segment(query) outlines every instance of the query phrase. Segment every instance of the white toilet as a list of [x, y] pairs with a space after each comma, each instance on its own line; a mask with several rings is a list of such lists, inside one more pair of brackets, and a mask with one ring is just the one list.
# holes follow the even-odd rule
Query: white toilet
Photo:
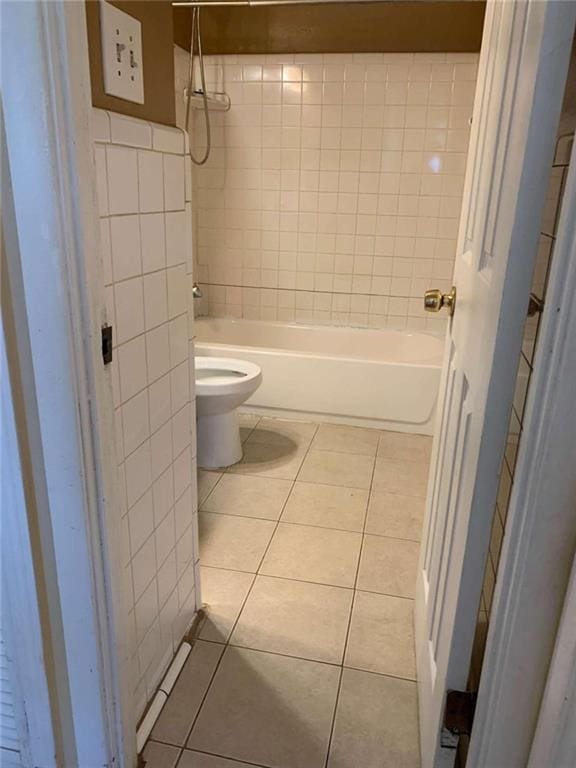
[[251, 362], [234, 359], [199, 356], [195, 361], [195, 371], [197, 416], [198, 466], [205, 469], [227, 467], [241, 460], [243, 455], [236, 409], [254, 393], [262, 381], [262, 374], [259, 366]]

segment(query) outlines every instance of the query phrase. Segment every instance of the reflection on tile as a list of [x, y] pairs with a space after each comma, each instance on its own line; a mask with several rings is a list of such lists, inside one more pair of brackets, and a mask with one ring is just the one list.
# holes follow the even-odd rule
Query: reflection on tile
[[415, 680], [415, 665], [413, 619], [413, 601], [401, 598], [364, 592], [356, 592], [344, 666]]
[[180, 752], [179, 747], [171, 746], [165, 744], [149, 741], [146, 746], [143, 752], [143, 756], [146, 762], [146, 768], [175, 768]]
[[229, 647], [225, 653], [188, 743], [189, 748], [215, 753], [235, 759], [288, 768], [323, 768], [325, 763], [340, 674], [339, 667], [250, 650]]
[[420, 541], [425, 507], [425, 500], [418, 497], [372, 491], [368, 507], [368, 512], [366, 520], [366, 533]]
[[174, 745], [184, 745], [185, 741], [199, 709], [223, 650], [225, 646], [217, 644], [195, 641], [193, 648], [159, 717], [152, 731], [151, 738]]
[[345, 668], [343, 674], [328, 764], [328, 768], [419, 768], [419, 745], [417, 691], [416, 684], [412, 682]]
[[275, 479], [256, 476], [249, 476], [226, 474], [221, 480], [202, 506], [203, 511], [215, 512], [263, 519], [278, 520], [292, 485], [290, 480]]
[[253, 768], [254, 763], [249, 764], [216, 756], [189, 750], [184, 750], [178, 764], [177, 768]]
[[202, 596], [206, 618], [198, 634], [201, 639], [216, 642], [226, 642], [237, 618], [254, 579], [253, 574], [210, 567], [201, 567]]
[[270, 444], [251, 442], [249, 437], [243, 447], [244, 456], [242, 460], [228, 469], [229, 473], [260, 475], [266, 477], [295, 480], [305, 455], [306, 448], [299, 448], [290, 441], [279, 444]]
[[280, 523], [273, 538], [260, 569], [261, 574], [276, 576], [339, 586], [352, 587], [354, 583], [362, 537], [359, 533]]
[[370, 488], [374, 463], [374, 459], [367, 456], [325, 451], [310, 450], [302, 466], [298, 479], [303, 482], [319, 483], [366, 489]]
[[368, 494], [366, 490], [347, 488], [330, 485], [296, 482], [286, 504], [282, 517], [282, 521], [332, 528], [362, 532], [368, 499]]
[[417, 542], [396, 539], [379, 536], [365, 535], [358, 574], [357, 589], [410, 598], [414, 597], [417, 567], [420, 547]]
[[381, 435], [378, 447], [378, 456], [384, 458], [396, 460], [424, 462], [429, 462], [432, 444], [432, 437], [430, 436], [384, 431]]
[[201, 505], [211, 492], [222, 476], [222, 473], [205, 470], [198, 470], [198, 504]]
[[312, 449], [375, 456], [381, 431], [373, 429], [367, 429], [355, 427], [332, 425], [321, 425], [312, 443]]
[[230, 644], [314, 660], [341, 664], [353, 595], [353, 590], [277, 578], [258, 576], [232, 635]]
[[211, 566], [255, 573], [273, 533], [275, 526], [274, 522], [204, 512], [199, 515], [200, 533], [200, 552], [202, 565]]
[[428, 477], [428, 464], [419, 462], [394, 460], [377, 458], [372, 487], [372, 491], [400, 494], [425, 498], [426, 494]]

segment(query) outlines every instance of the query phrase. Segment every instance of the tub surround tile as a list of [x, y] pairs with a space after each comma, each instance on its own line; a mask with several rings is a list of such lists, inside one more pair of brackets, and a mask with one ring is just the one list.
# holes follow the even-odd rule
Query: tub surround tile
[[199, 516], [200, 532], [200, 545], [201, 561], [203, 565], [255, 573], [258, 568], [275, 529], [275, 523], [271, 521], [202, 512]]
[[331, 745], [328, 768], [340, 768], [356, 766], [364, 768], [420, 768], [417, 688], [414, 682], [345, 668], [343, 674]]
[[369, 493], [365, 490], [331, 485], [297, 482], [294, 485], [282, 514], [282, 521], [286, 522], [352, 531], [362, 532], [365, 519]]
[[303, 482], [317, 483], [364, 489], [369, 490], [374, 467], [374, 458], [367, 456], [327, 451], [312, 450], [308, 453], [297, 479]]
[[189, 748], [218, 754], [232, 759], [293, 768], [324, 768], [340, 675], [339, 667], [251, 650], [229, 647], [224, 655], [188, 742]]
[[416, 680], [413, 621], [413, 601], [408, 599], [357, 591], [354, 602], [344, 666], [412, 680]]
[[292, 486], [292, 481], [227, 473], [221, 480], [201, 506], [203, 511], [271, 520], [278, 520]]
[[313, 450], [322, 450], [356, 454], [371, 456], [375, 456], [380, 435], [380, 430], [352, 427], [328, 425], [321, 425], [313, 440], [312, 446]]
[[353, 595], [352, 590], [285, 579], [257, 576], [254, 584], [230, 640], [230, 644], [318, 661], [340, 664], [342, 661]]
[[359, 558], [362, 536], [358, 533], [290, 524], [280, 523], [275, 533], [260, 569], [261, 574], [344, 587], [353, 587]]
[[421, 497], [409, 496], [404, 495], [373, 491], [370, 496], [366, 521], [365, 533], [416, 541], [420, 542], [425, 508], [425, 499]]
[[425, 498], [427, 489], [429, 467], [427, 463], [411, 461], [377, 458], [375, 467], [372, 487], [373, 491]]
[[365, 535], [364, 538], [358, 574], [357, 589], [409, 598], [414, 597], [419, 551], [419, 543], [415, 542], [378, 536]]
[[206, 618], [199, 631], [199, 638], [210, 642], [227, 642], [254, 580], [253, 574], [210, 567], [201, 567], [202, 596]]
[[425, 463], [430, 461], [432, 442], [432, 437], [425, 435], [418, 435], [387, 431], [381, 432], [378, 448], [378, 457], [395, 460], [408, 461], [415, 461]]
[[200, 641], [196, 641], [175, 684], [173, 689], [152, 731], [151, 738], [169, 744], [183, 746], [198, 712], [224, 649], [223, 645]]

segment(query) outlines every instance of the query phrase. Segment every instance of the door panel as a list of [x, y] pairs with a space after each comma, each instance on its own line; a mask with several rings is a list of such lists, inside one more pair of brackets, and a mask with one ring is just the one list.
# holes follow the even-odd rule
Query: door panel
[[434, 443], [427, 504], [427, 514], [416, 593], [415, 616], [423, 768], [452, 765], [457, 738], [442, 729], [446, 690], [465, 688], [500, 465], [513, 391], [548, 175], [576, 17], [576, 4], [532, 1], [520, 3], [488, 2], [455, 267], [456, 306], [447, 335], [437, 434]]

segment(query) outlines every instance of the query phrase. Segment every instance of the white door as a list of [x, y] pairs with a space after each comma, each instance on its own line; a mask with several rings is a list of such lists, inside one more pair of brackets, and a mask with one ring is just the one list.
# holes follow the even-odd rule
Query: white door
[[523, 2], [489, 2], [487, 7], [454, 278], [456, 302], [446, 342], [438, 431], [435, 438], [427, 501], [427, 516], [416, 590], [415, 619], [422, 768], [452, 766], [457, 739], [441, 727], [447, 690], [465, 690], [498, 480], [527, 306], [541, 215], [576, 18], [576, 3], [535, 0]]

